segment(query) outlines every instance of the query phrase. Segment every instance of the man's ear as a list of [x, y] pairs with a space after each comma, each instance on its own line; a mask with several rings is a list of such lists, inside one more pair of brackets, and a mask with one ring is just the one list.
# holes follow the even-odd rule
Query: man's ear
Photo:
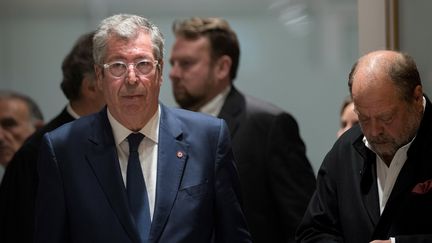
[[45, 125], [44, 121], [40, 120], [36, 120], [35, 122], [34, 120], [34, 126], [36, 130], [38, 130], [44, 126]]
[[423, 103], [423, 92], [422, 87], [421, 85], [417, 85], [414, 91], [414, 96], [416, 101], [417, 100], [421, 101], [422, 105]]
[[96, 78], [96, 85], [99, 90], [102, 90], [102, 86], [103, 72], [103, 68], [99, 65], [95, 64], [94, 66]]
[[81, 93], [86, 97], [92, 97], [94, 92], [95, 92], [97, 88], [96, 85], [97, 85], [96, 83], [97, 81], [92, 80], [91, 76], [89, 75], [84, 75], [83, 79], [81, 83]]
[[158, 72], [159, 77], [158, 77], [160, 81], [159, 84], [161, 86], [163, 82], [163, 73], [164, 61], [162, 60], [160, 60], [157, 65], [156, 67], [156, 71]]
[[232, 61], [230, 57], [226, 55], [222, 55], [224, 56], [219, 57], [216, 63], [215, 68], [216, 76], [219, 80], [226, 79], [226, 78], [230, 79], [230, 77], [229, 77], [232, 64]]
[[161, 61], [158, 61], [157, 68], [156, 66], [157, 70], [161, 73], [159, 74], [162, 74], [164, 65], [164, 61], [163, 60], [159, 60]]
[[417, 85], [414, 91], [414, 95], [413, 93], [414, 99], [414, 103], [416, 107], [418, 107], [419, 110], [423, 110], [423, 90], [421, 85]]

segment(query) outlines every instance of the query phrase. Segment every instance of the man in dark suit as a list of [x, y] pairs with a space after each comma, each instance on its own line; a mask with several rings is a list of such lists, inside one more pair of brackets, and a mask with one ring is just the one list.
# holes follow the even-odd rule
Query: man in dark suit
[[23, 144], [28, 137], [32, 135], [35, 131], [43, 126], [44, 122], [43, 116], [37, 104], [29, 97], [23, 94], [17, 92], [4, 90], [0, 90], [0, 183], [2, 179], [4, 170], [10, 162], [14, 155]]
[[295, 230], [303, 215], [315, 187], [315, 175], [305, 153], [305, 146], [299, 134], [299, 129], [294, 117], [277, 107], [269, 103], [241, 93], [233, 84], [238, 68], [240, 49], [236, 34], [225, 20], [218, 18], [192, 18], [175, 22], [173, 28], [176, 39], [171, 52], [170, 62], [172, 67], [170, 73], [174, 96], [177, 102], [182, 108], [207, 113], [224, 119], [228, 125], [232, 139], [233, 149], [239, 172], [245, 214], [252, 237], [254, 242], [259, 243], [293, 241]]
[[98, 87], [103, 91], [107, 107], [97, 114], [84, 117], [46, 134], [42, 143], [38, 165], [40, 177], [36, 205], [35, 242], [213, 242], [251, 242], [239, 201], [239, 191], [237, 173], [231, 149], [228, 129], [223, 120], [190, 111], [168, 108], [158, 101], [163, 69], [163, 38], [157, 27], [144, 18], [134, 15], [121, 14], [112, 16], [102, 21], [94, 37], [94, 56]]
[[60, 87], [70, 103], [64, 108], [62, 112], [27, 140], [20, 150], [16, 153], [6, 171], [4, 179], [0, 187], [0, 242], [6, 243], [13, 242], [33, 242], [34, 216], [34, 207], [38, 178], [36, 168], [36, 163], [38, 155], [38, 151], [42, 138], [43, 134], [77, 118], [89, 114], [100, 111], [104, 104], [102, 93], [96, 86], [96, 79], [94, 71], [94, 63], [92, 55], [93, 39], [93, 32], [83, 35], [78, 39], [69, 53], [63, 61], [62, 66], [63, 79]]
[[349, 88], [359, 120], [360, 126], [355, 126], [343, 134], [327, 155], [318, 173], [317, 188], [296, 235], [297, 242], [344, 242], [357, 243], [372, 242], [376, 243], [393, 242], [399, 243], [432, 242], [432, 229], [430, 222], [432, 215], [432, 168], [431, 157], [432, 131], [432, 109], [430, 101], [423, 95], [420, 77], [414, 60], [408, 55], [393, 51], [376, 51], [362, 56], [353, 67], [349, 77]]

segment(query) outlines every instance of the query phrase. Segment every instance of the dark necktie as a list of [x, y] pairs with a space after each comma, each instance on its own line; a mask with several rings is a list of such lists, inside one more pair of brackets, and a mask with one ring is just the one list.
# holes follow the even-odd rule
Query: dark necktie
[[129, 157], [128, 161], [127, 170], [126, 186], [129, 203], [130, 208], [134, 217], [136, 226], [140, 234], [141, 242], [147, 242], [148, 237], [151, 224], [150, 213], [147, 192], [145, 182], [142, 171], [139, 159], [138, 147], [144, 137], [144, 135], [140, 133], [132, 133], [127, 137], [129, 144]]

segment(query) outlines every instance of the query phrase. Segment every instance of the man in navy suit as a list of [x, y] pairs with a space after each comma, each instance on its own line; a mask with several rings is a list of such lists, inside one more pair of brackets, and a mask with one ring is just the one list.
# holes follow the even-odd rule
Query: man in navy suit
[[315, 187], [315, 176], [311, 166], [306, 156], [306, 148], [300, 134], [297, 122], [289, 113], [270, 103], [240, 92], [234, 85], [240, 57], [240, 45], [235, 33], [224, 19], [218, 18], [202, 18], [195, 17], [187, 19], [176, 21], [172, 27], [176, 38], [171, 53], [170, 62], [172, 66], [170, 73], [174, 95], [177, 102], [182, 108], [205, 113], [224, 119], [229, 127], [234, 154], [237, 164], [242, 192], [245, 215], [254, 243], [283, 242], [293, 242], [295, 230], [300, 222]]
[[368, 242], [379, 243], [432, 242], [432, 229], [430, 222], [432, 215], [432, 165], [431, 160], [432, 130], [432, 109], [430, 101], [424, 96], [418, 70], [413, 59], [405, 54], [393, 51], [374, 51], [360, 58], [354, 66], [349, 76], [349, 88], [359, 120], [360, 126], [356, 125], [344, 133], [326, 156], [318, 173], [317, 188], [296, 234], [297, 242], [338, 242], [361, 243]]
[[[168, 108], [158, 101], [163, 69], [163, 38], [157, 27], [144, 18], [138, 16], [120, 14], [103, 20], [94, 37], [94, 56], [98, 87], [103, 91], [107, 107], [97, 114], [81, 118], [45, 135], [42, 144], [38, 161], [39, 183], [36, 204], [35, 242], [239, 242], [250, 242], [250, 236], [247, 230], [239, 199], [240, 195], [237, 174], [231, 149], [228, 129], [222, 120], [189, 111]], [[131, 137], [139, 134], [144, 137], [135, 150]], [[130, 170], [128, 166], [137, 161], [139, 170]], [[141, 198], [132, 201], [139, 193]], [[136, 203], [143, 202], [137, 210]], [[136, 188], [143, 181], [143, 187]]]

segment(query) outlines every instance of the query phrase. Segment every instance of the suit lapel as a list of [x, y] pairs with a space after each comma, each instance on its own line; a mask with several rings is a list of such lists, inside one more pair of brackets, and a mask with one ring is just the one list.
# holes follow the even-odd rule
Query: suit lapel
[[[428, 147], [430, 143], [423, 141], [425, 134], [419, 133], [416, 139], [412, 144], [408, 152], [408, 157], [398, 176], [386, 205], [383, 213], [382, 213], [380, 221], [376, 229], [376, 234], [381, 234], [386, 236], [391, 225], [390, 223], [397, 213], [398, 210], [404, 210], [401, 208], [402, 202], [406, 197], [410, 195], [412, 189], [418, 181], [423, 181], [430, 178], [426, 175], [431, 171], [431, 167], [421, 163], [424, 161], [430, 162], [429, 161], [421, 158], [421, 151], [428, 151]], [[419, 146], [423, 146], [427, 145], [420, 149]]]
[[369, 217], [374, 227], [378, 222], [380, 215], [379, 202], [377, 182], [376, 177], [375, 154], [367, 148], [362, 141], [363, 135], [354, 143], [354, 146], [361, 156], [363, 158], [361, 162], [360, 172], [361, 174], [360, 189], [362, 193], [362, 200]]
[[182, 137], [182, 131], [178, 121], [174, 114], [162, 105], [161, 106], [161, 113], [159, 135], [158, 155], [157, 178], [155, 208], [149, 238], [149, 242], [156, 242], [162, 233], [167, 220], [169, 216], [178, 192], [180, 186], [184, 168], [188, 154], [188, 145], [181, 141]]
[[245, 109], [246, 105], [245, 97], [239, 92], [237, 90], [233, 85], [231, 90], [226, 99], [220, 113], [218, 117], [224, 119], [230, 131], [231, 136], [233, 139], [240, 125], [241, 118], [241, 114], [244, 114]]
[[126, 231], [134, 242], [139, 242], [139, 237], [129, 211], [124, 183], [122, 177], [111, 126], [110, 125], [107, 117], [106, 108], [96, 116], [96, 118], [92, 125], [94, 133], [89, 138], [89, 146], [87, 146], [86, 156], [112, 208]]
[[374, 236], [381, 237], [387, 237], [391, 229], [393, 218], [397, 215], [399, 210], [404, 210], [404, 203], [403, 201], [409, 197], [414, 186], [418, 183], [430, 179], [430, 171], [432, 171], [429, 157], [430, 145], [431, 144], [430, 139], [432, 133], [430, 124], [432, 123], [432, 114], [430, 101], [425, 95], [426, 101], [426, 109], [423, 116], [420, 127], [418, 131], [415, 139], [412, 143], [407, 153], [407, 159], [398, 176], [387, 203], [385, 209], [375, 230]]
[[415, 183], [415, 179], [420, 175], [415, 167], [419, 165], [414, 165], [413, 161], [409, 161], [407, 160], [399, 174], [386, 205], [377, 225], [375, 228], [373, 235], [376, 238], [384, 237], [388, 237], [388, 233], [392, 222], [398, 210], [404, 210], [401, 207], [401, 203], [405, 197], [410, 193], [409, 189], [411, 189]]
[[[396, 181], [391, 194], [387, 203], [388, 204], [411, 189], [413, 188], [417, 180], [424, 180], [429, 179], [430, 164], [429, 161], [423, 158], [422, 157], [422, 151], [428, 151], [430, 145], [429, 138], [431, 134], [429, 128], [432, 121], [432, 116], [429, 99], [426, 96], [426, 108], [420, 127], [418, 131], [415, 139], [412, 143], [407, 153], [407, 160], [401, 170]], [[426, 164], [422, 164], [423, 161], [428, 161]], [[428, 155], [423, 156], [427, 157]]]

